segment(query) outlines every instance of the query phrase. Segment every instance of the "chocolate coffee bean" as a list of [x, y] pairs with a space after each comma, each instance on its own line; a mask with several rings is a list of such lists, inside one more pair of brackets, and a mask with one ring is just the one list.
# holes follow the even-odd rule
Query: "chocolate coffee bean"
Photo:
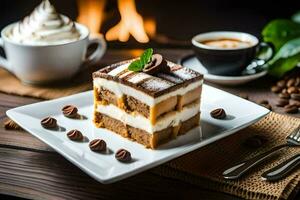
[[292, 78], [288, 80], [286, 84], [287, 87], [290, 87], [295, 85], [296, 80], [293, 78]]
[[211, 117], [215, 118], [216, 119], [222, 119], [226, 118], [226, 114], [225, 110], [221, 108], [217, 108], [217, 109], [211, 111], [210, 113]]
[[285, 99], [289, 99], [290, 98], [290, 94], [286, 93], [281, 93], [280, 92], [279, 97]]
[[115, 157], [116, 159], [122, 162], [129, 162], [131, 159], [131, 153], [128, 151], [124, 149], [120, 149], [116, 152]]
[[285, 80], [281, 80], [277, 82], [277, 86], [281, 88], [284, 88], [286, 85], [286, 81]]
[[83, 140], [83, 136], [81, 132], [78, 130], [75, 129], [70, 131], [67, 133], [68, 138], [71, 140], [76, 141], [81, 141]]
[[290, 105], [297, 106], [299, 109], [300, 105], [300, 102], [298, 101], [294, 101], [290, 103]]
[[298, 112], [298, 107], [293, 105], [286, 105], [284, 108], [284, 112], [288, 113], [293, 114]]
[[261, 100], [257, 103], [262, 104], [269, 104], [268, 100], [262, 99], [264, 100]]
[[273, 86], [272, 85], [271, 90], [273, 93], [277, 93], [281, 92], [282, 88], [277, 86]]
[[292, 86], [293, 87], [289, 87], [287, 90], [287, 91], [289, 94], [298, 93], [298, 89], [296, 87]]
[[294, 86], [299, 87], [300, 85], [300, 77], [297, 77], [295, 81]]
[[91, 149], [92, 151], [101, 152], [99, 151], [104, 151], [106, 150], [106, 146], [107, 146], [105, 141], [101, 139], [95, 139], [93, 140], [89, 143], [90, 150]]
[[57, 120], [55, 118], [49, 117], [47, 117], [41, 120], [41, 124], [44, 128], [49, 129], [53, 129], [57, 127]]
[[285, 99], [281, 99], [281, 98], [277, 100], [276, 106], [281, 107], [285, 106], [285, 105], [289, 104], [289, 100]]
[[298, 93], [293, 93], [292, 95], [291, 93], [291, 98], [295, 100], [300, 101], [300, 94]]
[[21, 130], [22, 129], [17, 123], [10, 119], [8, 119], [8, 120], [4, 122], [4, 128], [7, 130]]
[[76, 118], [77, 116], [78, 109], [74, 106], [72, 105], [67, 105], [63, 107], [62, 110], [64, 116], [67, 117], [72, 118]]

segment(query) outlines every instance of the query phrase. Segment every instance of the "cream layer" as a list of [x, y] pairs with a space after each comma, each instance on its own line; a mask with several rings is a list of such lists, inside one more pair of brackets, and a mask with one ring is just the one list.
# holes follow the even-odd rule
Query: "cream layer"
[[130, 114], [126, 112], [118, 107], [112, 104], [106, 105], [97, 105], [96, 110], [96, 111], [118, 120], [135, 128], [138, 128], [147, 132], [150, 134], [154, 134], [153, 133], [164, 129], [169, 127], [173, 127], [179, 125], [180, 122], [185, 121], [189, 119], [194, 116], [200, 112], [200, 104], [198, 103], [194, 103], [186, 106], [180, 111], [173, 111], [166, 114], [158, 118], [155, 124], [153, 125], [150, 120], [139, 114], [138, 113], [134, 114]]
[[102, 87], [112, 92], [119, 98], [121, 98], [124, 94], [130, 96], [131, 96], [140, 101], [152, 107], [158, 103], [169, 98], [173, 96], [181, 95], [181, 96], [194, 89], [202, 85], [204, 80], [200, 80], [196, 82], [194, 82], [185, 87], [180, 88], [176, 90], [160, 96], [156, 98], [153, 97], [143, 92], [129, 86], [110, 80], [109, 80], [102, 78], [95, 78], [93, 81], [94, 87], [98, 88]]

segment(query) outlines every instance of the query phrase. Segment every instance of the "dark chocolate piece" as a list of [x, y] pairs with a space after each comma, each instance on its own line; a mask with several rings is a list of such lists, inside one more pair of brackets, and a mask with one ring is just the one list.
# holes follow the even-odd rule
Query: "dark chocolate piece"
[[67, 105], [63, 107], [62, 110], [64, 116], [71, 118], [76, 118], [77, 116], [78, 109], [74, 106], [72, 105]]
[[226, 118], [226, 114], [225, 110], [221, 108], [218, 108], [210, 112], [211, 117], [218, 119], [222, 119]]

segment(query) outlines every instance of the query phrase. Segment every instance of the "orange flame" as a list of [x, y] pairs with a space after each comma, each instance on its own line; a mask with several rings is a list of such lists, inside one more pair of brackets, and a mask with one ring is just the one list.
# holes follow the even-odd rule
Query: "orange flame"
[[[148, 19], [144, 21], [141, 15], [136, 10], [135, 0], [118, 0], [118, 7], [121, 17], [121, 19], [119, 23], [107, 31], [105, 36], [108, 41], [118, 40], [124, 42], [128, 41], [131, 34], [139, 43], [146, 43], [150, 41], [148, 36], [154, 36], [156, 31], [156, 24], [154, 19]], [[79, 10], [79, 16], [77, 20], [78, 22], [86, 25], [90, 29], [91, 33], [97, 33], [100, 31], [101, 25], [105, 16], [104, 11], [106, 0], [78, 0]]]
[[78, 18], [77, 19], [78, 22], [83, 24], [87, 26], [92, 34], [96, 34], [100, 31], [104, 16], [104, 9], [106, 2], [106, 0], [78, 0], [79, 14]]

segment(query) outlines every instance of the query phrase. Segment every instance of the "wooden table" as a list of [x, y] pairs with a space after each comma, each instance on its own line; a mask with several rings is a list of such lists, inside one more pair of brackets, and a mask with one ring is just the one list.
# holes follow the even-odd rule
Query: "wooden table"
[[[204, 199], [239, 199], [226, 194], [206, 190], [180, 181], [162, 177], [155, 174], [150, 170], [127, 179], [110, 185], [102, 185], [88, 176], [61, 156], [48, 146], [26, 132], [20, 131], [11, 131], [5, 130], [2, 125], [0, 132], [0, 199], [11, 199], [15, 197], [34, 199], [108, 199], [116, 198], [135, 199], [154, 199], [158, 197], [162, 198], [187, 199], [199, 198]], [[248, 94], [250, 100], [257, 101], [263, 99], [268, 99], [274, 105], [276, 96], [268, 91], [273, 81], [269, 78], [263, 78], [260, 80], [243, 86], [235, 87], [225, 87], [215, 86], [235, 94]], [[26, 97], [22, 97], [0, 93], [0, 120], [2, 124], [6, 117], [5, 112], [9, 109], [19, 106], [41, 101], [42, 100]], [[140, 54], [141, 50], [132, 50], [128, 51], [120, 50], [109, 50], [101, 61], [102, 66], [121, 60], [136, 56]], [[182, 56], [192, 53], [190, 50], [176, 50], [162, 49], [158, 51], [174, 62]], [[282, 109], [275, 109], [276, 112], [282, 112]], [[298, 113], [293, 116], [300, 116]]]

